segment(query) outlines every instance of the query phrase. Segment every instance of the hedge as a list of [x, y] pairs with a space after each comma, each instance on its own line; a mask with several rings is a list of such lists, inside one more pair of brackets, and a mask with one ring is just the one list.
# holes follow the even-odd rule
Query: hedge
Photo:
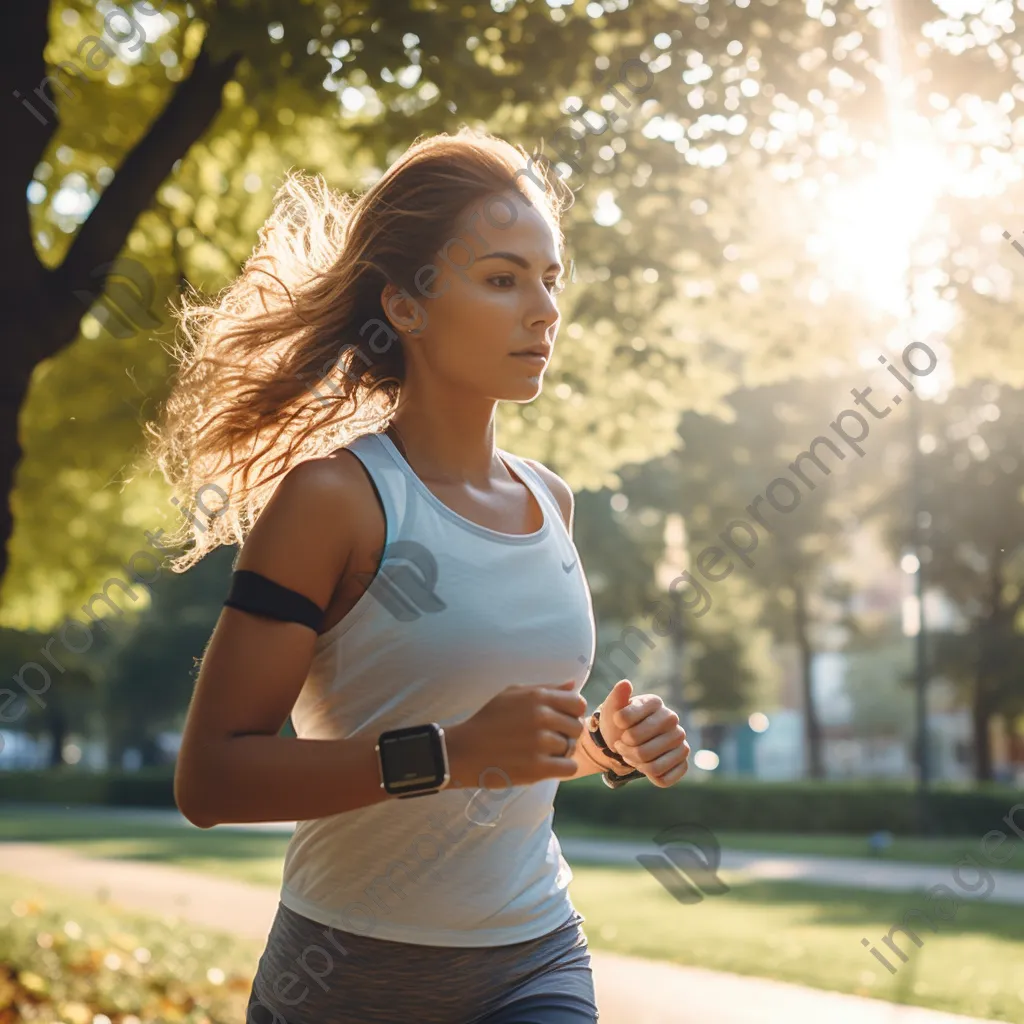
[[94, 772], [65, 767], [45, 770], [0, 771], [0, 801], [164, 808], [176, 808], [173, 790], [173, 766], [166, 765], [133, 771], [121, 770]]
[[[910, 782], [850, 781], [820, 782], [760, 782], [736, 779], [686, 780], [668, 789], [659, 789], [642, 780], [612, 792], [595, 776], [560, 785], [555, 806], [556, 820], [651, 829], [652, 835], [673, 824], [696, 821], [711, 829], [725, 831], [866, 834], [884, 829], [901, 836], [918, 833], [916, 795]], [[173, 768], [163, 766], [135, 771], [88, 772], [67, 768], [39, 771], [0, 772], [0, 801], [173, 808]], [[1003, 820], [1015, 806], [1013, 820], [1024, 833], [1024, 790], [994, 783], [965, 787], [938, 783], [929, 794], [929, 808], [935, 834], [954, 836], [979, 836], [994, 828], [1010, 829]]]
[[[761, 782], [727, 779], [680, 783], [665, 790], [640, 780], [612, 792], [595, 776], [560, 786], [556, 800], [556, 819], [651, 829], [653, 835], [674, 823], [693, 822], [721, 831], [858, 834], [887, 830], [897, 835], [919, 834], [917, 800], [912, 783], [869, 780], [824, 782]], [[1016, 806], [1013, 819], [1024, 834], [1024, 789], [986, 783], [967, 787], [938, 783], [929, 791], [928, 803], [933, 835], [978, 836], [994, 828], [1010, 828], [1001, 821]]]

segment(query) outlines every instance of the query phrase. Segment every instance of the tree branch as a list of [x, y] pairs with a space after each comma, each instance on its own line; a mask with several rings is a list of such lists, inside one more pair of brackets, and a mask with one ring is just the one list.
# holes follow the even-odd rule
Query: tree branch
[[[53, 286], [61, 301], [67, 303], [62, 345], [74, 335], [81, 317], [81, 305], [71, 294], [77, 290], [99, 295], [103, 291], [107, 274], [93, 274], [97, 267], [116, 258], [139, 215], [152, 204], [155, 192], [171, 171], [173, 166], [206, 131], [221, 107], [223, 86], [230, 80], [243, 54], [236, 51], [219, 63], [213, 63], [204, 43], [188, 79], [179, 87], [163, 112], [129, 154], [73, 242], [62, 265], [53, 272]], [[55, 354], [47, 351], [40, 358]]]
[[48, 37], [49, 4], [44, 2], [14, 4], [4, 10], [4, 25], [0, 37], [0, 130], [4, 141], [4, 154], [0, 164], [0, 221], [5, 227], [5, 286], [22, 295], [33, 279], [42, 280], [44, 269], [36, 254], [32, 236], [26, 189], [58, 126], [57, 114], [48, 104], [56, 105], [53, 85], [48, 79], [48, 69], [43, 56]]

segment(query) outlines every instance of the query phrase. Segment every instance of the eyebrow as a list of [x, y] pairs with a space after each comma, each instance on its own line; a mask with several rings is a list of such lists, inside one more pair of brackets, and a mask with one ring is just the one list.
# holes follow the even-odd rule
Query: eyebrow
[[[492, 258], [499, 258], [508, 260], [526, 269], [530, 269], [530, 265], [529, 261], [517, 254], [505, 251], [495, 251], [478, 258], [482, 260]], [[559, 263], [551, 263], [547, 269], [550, 270], [555, 270], [560, 273], [564, 273], [564, 266]]]

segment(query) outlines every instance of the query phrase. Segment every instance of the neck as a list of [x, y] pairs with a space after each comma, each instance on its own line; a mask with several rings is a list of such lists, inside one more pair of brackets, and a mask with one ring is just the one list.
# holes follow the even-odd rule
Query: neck
[[443, 484], [457, 484], [466, 483], [484, 488], [490, 485], [496, 471], [507, 479], [508, 475], [496, 453], [492, 402], [486, 416], [483, 409], [471, 410], [465, 406], [440, 410], [436, 405], [429, 410], [401, 402], [388, 427], [389, 436], [422, 480]]

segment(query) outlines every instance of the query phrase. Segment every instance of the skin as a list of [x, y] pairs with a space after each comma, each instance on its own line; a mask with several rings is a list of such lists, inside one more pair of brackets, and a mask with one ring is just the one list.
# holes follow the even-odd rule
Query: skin
[[[399, 408], [394, 418], [410, 464], [435, 494], [461, 514], [506, 532], [529, 532], [540, 527], [541, 516], [527, 488], [511, 475], [494, 451], [494, 415], [498, 401], [531, 402], [541, 394], [545, 371], [510, 355], [538, 343], [554, 347], [560, 320], [557, 300], [564, 271], [554, 235], [541, 213], [520, 199], [509, 197], [517, 212], [515, 219], [498, 204], [490, 205], [492, 224], [483, 216], [484, 200], [470, 205], [451, 233], [474, 252], [472, 262], [460, 251], [451, 258], [466, 268], [460, 273], [439, 258], [434, 264], [442, 271], [411, 300], [389, 284], [382, 292], [382, 303], [402, 341], [407, 370]], [[633, 695], [631, 681], [621, 680], [602, 706], [602, 732], [608, 744], [659, 787], [671, 786], [686, 774], [690, 749], [677, 715], [655, 694]], [[572, 533], [573, 497], [567, 484], [541, 464], [530, 461], [558, 498], [568, 530]], [[614, 766], [584, 735], [576, 752], [580, 775]], [[485, 521], [492, 516], [503, 525]]]
[[[395, 420], [410, 464], [425, 485], [454, 512], [489, 529], [511, 534], [535, 533], [544, 518], [531, 492], [504, 464], [495, 452], [493, 416], [498, 401], [530, 402], [542, 391], [544, 371], [510, 354], [533, 344], [553, 344], [560, 321], [555, 296], [561, 265], [550, 228], [532, 208], [522, 203], [516, 221], [504, 229], [477, 218], [474, 258], [463, 279], [447, 267], [429, 286], [438, 299], [424, 303], [422, 332], [400, 334], [409, 372]], [[201, 829], [228, 822], [312, 820], [383, 801], [373, 737], [297, 741], [279, 734], [307, 679], [318, 633], [310, 627], [224, 607], [203, 657], [175, 769], [175, 800], [186, 817]], [[373, 486], [356, 456], [342, 447], [325, 458], [305, 460], [286, 474], [243, 544], [235, 568], [257, 572], [305, 596], [325, 611], [322, 630], [330, 630], [351, 610], [380, 566], [386, 527]], [[478, 711], [492, 722], [486, 730], [474, 730], [471, 719], [451, 727], [449, 752], [473, 787], [503, 788], [478, 774], [493, 763], [492, 748], [477, 756], [457, 756], [455, 735], [489, 749], [512, 733], [522, 741], [509, 747], [525, 777], [570, 779], [609, 767], [581, 727], [587, 704], [569, 681], [547, 687], [510, 687]], [[669, 786], [684, 775], [689, 748], [677, 717], [653, 694], [633, 698], [630, 681], [622, 679], [602, 706], [602, 734], [658, 786]], [[568, 531], [572, 534], [573, 494], [562, 479], [538, 463], [532, 463], [557, 499]], [[397, 326], [416, 325], [400, 298], [388, 311]], [[484, 258], [499, 249], [516, 257]], [[579, 738], [574, 749], [566, 750], [566, 736]]]

